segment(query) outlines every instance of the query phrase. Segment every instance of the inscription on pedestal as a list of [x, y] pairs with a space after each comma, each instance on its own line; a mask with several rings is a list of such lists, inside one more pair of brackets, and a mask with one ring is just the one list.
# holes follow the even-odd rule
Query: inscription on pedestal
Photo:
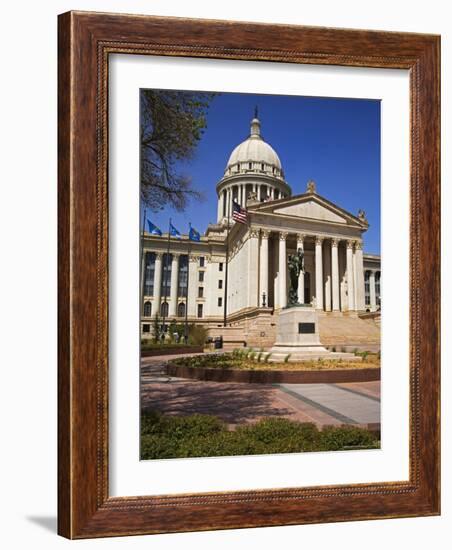
[[314, 334], [315, 332], [315, 323], [311, 323], [307, 322], [308, 323], [298, 323], [298, 333], [301, 334]]

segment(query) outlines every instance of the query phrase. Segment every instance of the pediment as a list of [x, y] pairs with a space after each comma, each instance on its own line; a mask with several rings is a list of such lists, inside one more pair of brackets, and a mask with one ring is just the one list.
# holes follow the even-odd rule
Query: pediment
[[272, 211], [277, 214], [283, 214], [291, 216], [313, 219], [322, 221], [326, 221], [346, 224], [347, 222], [346, 218], [321, 205], [314, 201], [310, 200], [305, 202], [281, 207], [282, 208], [276, 208]]
[[367, 221], [357, 217], [319, 195], [315, 193], [307, 193], [300, 195], [259, 204], [251, 208], [257, 212], [314, 220], [321, 222], [358, 226], [365, 228], [368, 226]]

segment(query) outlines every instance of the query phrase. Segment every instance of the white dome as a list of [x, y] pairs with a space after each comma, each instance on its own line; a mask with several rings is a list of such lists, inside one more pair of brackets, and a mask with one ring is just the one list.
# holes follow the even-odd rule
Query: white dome
[[251, 136], [241, 143], [233, 150], [227, 163], [226, 170], [231, 167], [240, 163], [252, 162], [261, 163], [275, 167], [280, 170], [282, 169], [280, 160], [277, 154], [271, 146], [263, 140], [260, 134], [260, 121], [255, 117], [251, 122]]

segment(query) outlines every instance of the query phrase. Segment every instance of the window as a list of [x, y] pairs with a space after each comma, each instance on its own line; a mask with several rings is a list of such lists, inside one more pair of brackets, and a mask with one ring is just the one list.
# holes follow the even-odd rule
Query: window
[[365, 305], [370, 305], [370, 272], [366, 270], [364, 279], [365, 285]]
[[221, 289], [223, 288], [223, 280], [219, 279], [221, 280], [218, 280], [218, 288]]
[[168, 316], [168, 312], [169, 308], [168, 307], [168, 303], [166, 302], [162, 302], [160, 310], [160, 314], [162, 317], [166, 317]]
[[143, 324], [143, 333], [150, 333], [150, 324]]
[[179, 263], [178, 286], [178, 297], [187, 297], [187, 292], [188, 270], [188, 255], [181, 255], [179, 259]]
[[205, 257], [201, 256], [199, 259], [199, 266], [201, 267], [205, 267]]
[[199, 282], [204, 282], [204, 271], [200, 271], [199, 274]]
[[263, 162], [261, 165], [261, 170], [264, 171], [265, 167]]
[[186, 310], [186, 306], [185, 303], [181, 302], [182, 303], [179, 303], [177, 311], [177, 316], [180, 317], [185, 317]]
[[198, 287], [198, 297], [201, 298], [203, 297], [203, 289], [204, 291], [203, 287]]
[[145, 256], [144, 269], [144, 281], [143, 296], [154, 296], [154, 284], [155, 268], [155, 264], [156, 254], [153, 252], [146, 252]]
[[203, 306], [202, 304], [198, 304], [197, 309], [197, 316], [198, 318], [202, 318], [203, 316]]
[[248, 166], [248, 167], [251, 171], [252, 167], [252, 163], [250, 162]]
[[219, 271], [223, 271], [223, 262], [220, 262], [219, 265]]
[[163, 267], [162, 272], [162, 279], [161, 292], [162, 296], [169, 296], [170, 294], [171, 278], [172, 256], [173, 255], [164, 253], [163, 256], [162, 263]]
[[222, 307], [222, 297], [219, 297], [218, 300], [218, 307]]
[[145, 317], [151, 317], [152, 310], [152, 306], [151, 302], [147, 301], [144, 304], [144, 309], [143, 313]]
[[377, 306], [380, 306], [381, 304], [380, 288], [380, 284], [381, 272], [377, 271], [375, 275], [375, 284], [376, 302]]

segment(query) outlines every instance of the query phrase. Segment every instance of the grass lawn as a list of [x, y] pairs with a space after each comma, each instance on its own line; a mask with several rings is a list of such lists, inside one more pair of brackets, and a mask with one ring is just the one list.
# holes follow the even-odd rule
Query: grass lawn
[[180, 417], [165, 415], [155, 412], [147, 412], [141, 416], [141, 450], [140, 455], [142, 460], [154, 459], [224, 456], [290, 453], [321, 451], [333, 451], [357, 449], [374, 449], [380, 447], [380, 442], [375, 434], [365, 429], [350, 426], [338, 427], [326, 427], [321, 431], [313, 424], [299, 422], [282, 418], [265, 418], [255, 424], [243, 425], [233, 430], [229, 430], [226, 424], [216, 416], [196, 414]]
[[378, 354], [365, 353], [361, 354], [362, 360], [356, 361], [322, 359], [309, 361], [273, 363], [269, 362], [265, 359], [266, 352], [245, 352], [241, 351], [237, 352], [220, 354], [211, 354], [203, 356], [191, 357], [186, 357], [170, 361], [176, 365], [182, 365], [192, 367], [197, 367], [234, 370], [263, 370], [308, 371], [354, 369], [371, 368], [380, 368], [380, 358]]

